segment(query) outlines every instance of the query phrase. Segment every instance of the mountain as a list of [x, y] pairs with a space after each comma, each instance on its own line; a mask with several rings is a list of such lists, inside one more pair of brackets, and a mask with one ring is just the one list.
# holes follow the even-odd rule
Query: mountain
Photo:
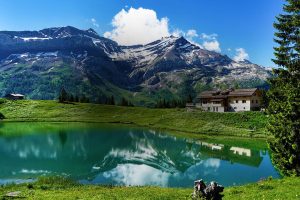
[[121, 46], [109, 39], [99, 36], [93, 29], [83, 30], [69, 26], [65, 27], [51, 28], [36, 31], [0, 31], [0, 96], [12, 92], [22, 93], [33, 99], [55, 99], [62, 85], [71, 93], [81, 96], [85, 95], [93, 101], [99, 101], [104, 98], [113, 95], [117, 98], [124, 97], [129, 98], [140, 104], [145, 104], [159, 98], [165, 98], [184, 97], [186, 89], [199, 91], [215, 87], [227, 87], [237, 85], [248, 87], [263, 85], [266, 79], [271, 76], [270, 71], [263, 67], [252, 63], [248, 61], [236, 62], [225, 55], [203, 49], [182, 37], [166, 37], [145, 45]]

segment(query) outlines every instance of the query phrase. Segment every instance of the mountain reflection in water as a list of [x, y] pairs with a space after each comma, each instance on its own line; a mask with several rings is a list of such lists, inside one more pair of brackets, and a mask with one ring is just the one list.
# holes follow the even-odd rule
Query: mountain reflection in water
[[[18, 180], [25, 180], [43, 175], [66, 175], [78, 180], [82, 183], [91, 184], [97, 183], [104, 184], [131, 185], [155, 185], [167, 187], [191, 187], [194, 180], [201, 178], [207, 181], [215, 180], [226, 186], [230, 185], [254, 182], [269, 176], [280, 177], [271, 162], [267, 151], [257, 151], [241, 147], [229, 146], [221, 144], [216, 144], [189, 139], [184, 139], [151, 130], [125, 127], [121, 128], [92, 124], [49, 124], [33, 123], [26, 125], [19, 123], [2, 124], [0, 131], [0, 184]], [[5, 136], [7, 131], [13, 131], [17, 133], [13, 136]], [[27, 133], [18, 135], [18, 131]]]

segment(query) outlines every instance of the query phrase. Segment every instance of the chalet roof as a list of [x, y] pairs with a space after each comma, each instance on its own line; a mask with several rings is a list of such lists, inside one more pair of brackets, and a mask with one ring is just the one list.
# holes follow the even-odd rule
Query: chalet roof
[[220, 92], [222, 91], [206, 91], [202, 92], [199, 96], [201, 98], [212, 98], [219, 99], [219, 98], [221, 99], [226, 98], [226, 95], [224, 95]]
[[205, 91], [199, 94], [198, 98], [213, 98], [214, 100], [219, 99], [226, 99], [228, 97], [240, 97], [251, 96], [256, 92], [257, 88], [252, 88], [248, 89], [241, 89], [218, 91]]
[[238, 96], [236, 97], [245, 96], [251, 96], [256, 92], [257, 88], [252, 88], [248, 89], [238, 89], [234, 90], [228, 94], [229, 97], [233, 97]]

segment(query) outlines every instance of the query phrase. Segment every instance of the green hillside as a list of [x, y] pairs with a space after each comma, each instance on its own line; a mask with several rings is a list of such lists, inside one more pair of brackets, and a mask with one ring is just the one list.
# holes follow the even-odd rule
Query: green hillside
[[139, 126], [170, 130], [189, 133], [213, 135], [239, 136], [246, 137], [264, 137], [268, 136], [266, 130], [267, 117], [263, 113], [259, 112], [227, 113], [211, 113], [198, 111], [188, 111], [185, 109], [154, 109], [139, 107], [125, 107], [105, 105], [82, 103], [62, 104], [55, 101], [36, 101], [32, 100], [16, 101], [5, 101], [0, 104], [0, 111], [6, 117], [5, 121], [31, 121], [72, 122], [89, 122], [112, 123], [132, 124]]

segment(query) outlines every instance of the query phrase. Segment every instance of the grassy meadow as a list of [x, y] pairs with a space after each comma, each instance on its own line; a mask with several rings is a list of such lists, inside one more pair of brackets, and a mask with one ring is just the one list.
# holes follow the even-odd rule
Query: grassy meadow
[[107, 123], [130, 124], [137, 126], [156, 128], [158, 129], [174, 131], [197, 134], [204, 134], [213, 136], [218, 135], [245, 137], [269, 137], [266, 130], [267, 118], [263, 113], [259, 112], [229, 113], [212, 113], [197, 111], [188, 111], [185, 109], [152, 109], [140, 107], [126, 107], [105, 105], [81, 103], [63, 104], [53, 101], [40, 100], [38, 101], [31, 100], [17, 101], [10, 101], [2, 100], [0, 106], [0, 111], [5, 117], [4, 121], [25, 122], [88, 122]]
[[[85, 199], [90, 200], [94, 199], [101, 200], [111, 200], [115, 199], [134, 200], [158, 200], [191, 199], [192, 188], [174, 188], [148, 187], [144, 186], [140, 187], [102, 186], [98, 185], [82, 185], [63, 178], [47, 177], [49, 178], [41, 178], [36, 182], [17, 185], [13, 184], [4, 187], [0, 187], [0, 195], [5, 199], [5, 195], [10, 192], [14, 192], [19, 191], [20, 193], [18, 198], [51, 200], [52, 199]], [[300, 199], [300, 178], [284, 178], [275, 180], [269, 179], [260, 181], [256, 183], [239, 186], [225, 188], [223, 195], [224, 195], [223, 200], [260, 199], [291, 199], [295, 200]]]
[[[242, 146], [257, 149], [267, 148], [265, 140], [271, 136], [266, 132], [267, 121], [267, 117], [264, 113], [258, 112], [228, 113], [212, 113], [197, 111], [188, 111], [185, 109], [152, 109], [140, 107], [125, 107], [105, 105], [80, 103], [68, 104], [62, 104], [55, 101], [36, 101], [32, 100], [14, 101], [0, 100], [0, 112], [5, 116], [4, 123], [1, 127], [0, 134], [11, 134], [20, 132], [20, 128], [26, 134], [27, 128], [30, 132], [30, 123], [24, 123], [24, 126], [16, 126], [16, 130], [10, 132], [6, 125], [12, 122], [39, 122], [43, 128], [46, 122], [48, 129], [54, 128], [55, 124], [48, 122], [84, 122], [107, 123], [119, 125], [152, 128], [166, 131], [181, 137], [195, 138], [230, 145], [242, 144]], [[18, 184], [13, 184], [0, 187], [0, 197], [6, 199], [5, 195], [9, 192], [20, 191], [19, 197], [29, 199], [137, 199], [141, 200], [146, 199], [191, 199], [192, 188], [176, 188], [146, 187], [121, 187], [94, 185], [82, 185], [63, 178], [42, 177], [37, 181], [32, 183]], [[300, 178], [284, 178], [275, 180], [269, 179], [246, 185], [225, 188], [223, 199], [228, 199], [232, 200], [239, 199], [300, 199]]]

